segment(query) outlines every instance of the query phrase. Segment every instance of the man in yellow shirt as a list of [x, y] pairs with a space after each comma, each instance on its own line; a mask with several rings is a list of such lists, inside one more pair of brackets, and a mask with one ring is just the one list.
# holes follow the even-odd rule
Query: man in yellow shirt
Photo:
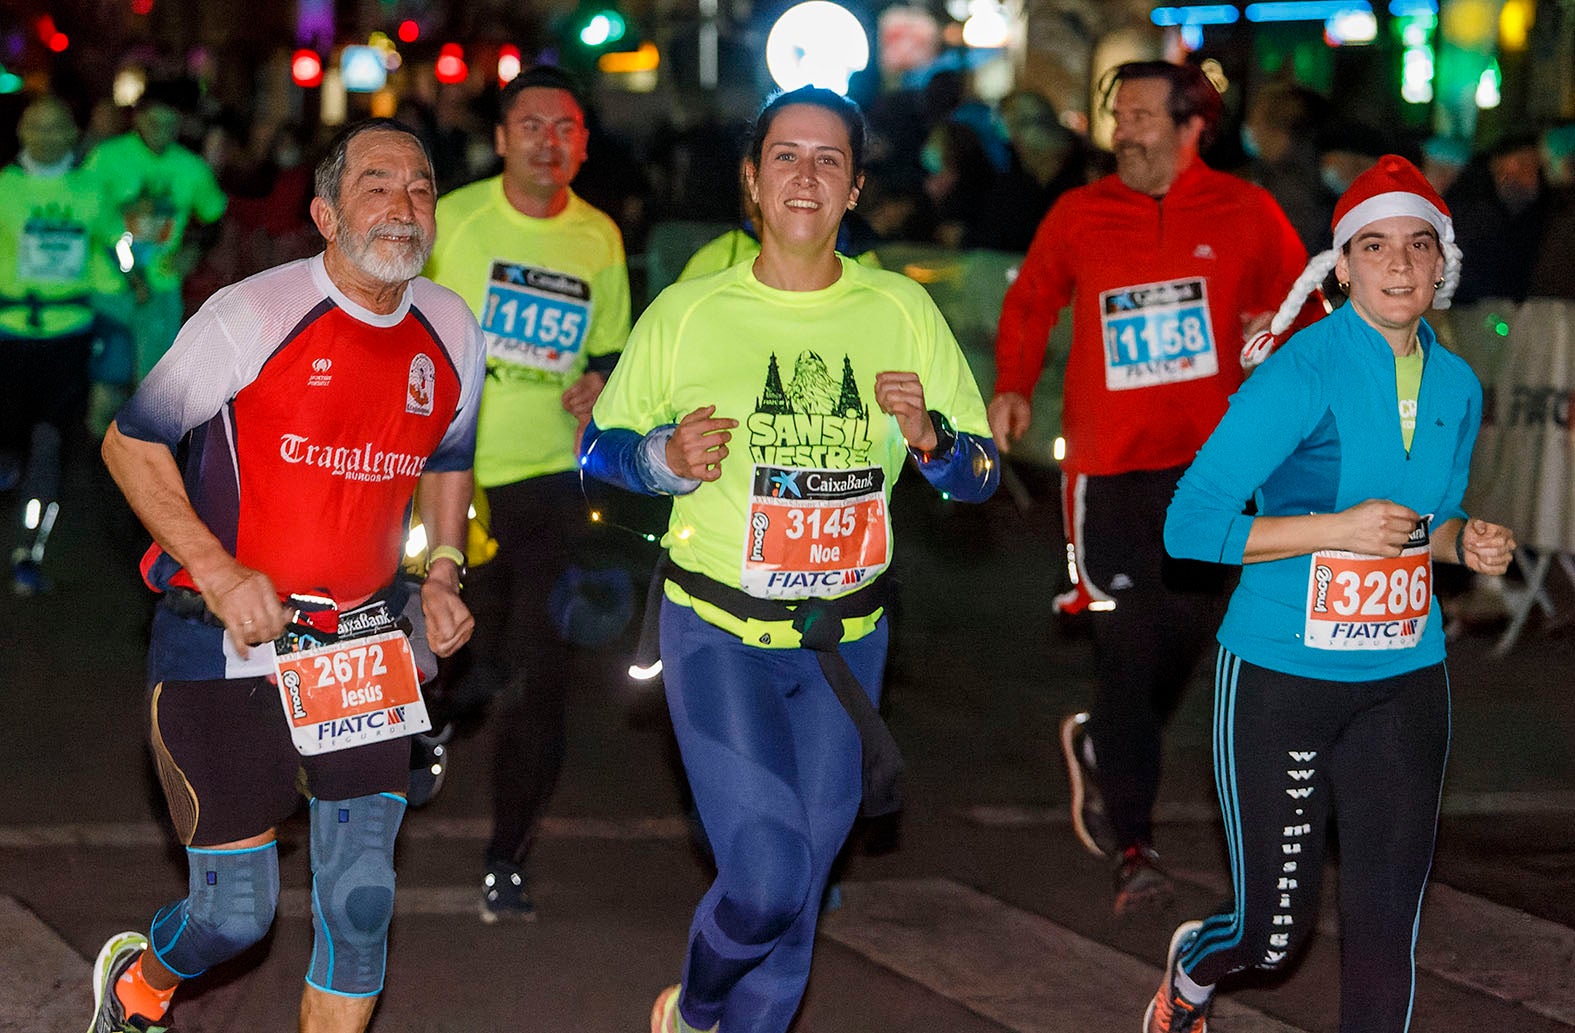
[[484, 328], [488, 355], [477, 442], [476, 481], [487, 493], [498, 554], [470, 575], [466, 592], [478, 622], [468, 677], [495, 700], [494, 832], [487, 849], [481, 916], [487, 922], [534, 915], [523, 869], [539, 819], [553, 792], [564, 756], [568, 652], [547, 609], [553, 585], [566, 568], [573, 537], [586, 523], [574, 454], [578, 439], [630, 329], [630, 295], [622, 237], [613, 221], [569, 188], [585, 159], [588, 137], [578, 85], [556, 67], [536, 66], [513, 80], [501, 93], [494, 144], [505, 165], [500, 175], [453, 191], [438, 201], [437, 218], [443, 232], [427, 268], [428, 276], [466, 298]]
[[82, 167], [102, 181], [110, 201], [123, 214], [124, 235], [116, 251], [128, 288], [103, 300], [106, 317], [125, 332], [107, 336], [105, 347], [130, 353], [105, 355], [96, 365], [94, 394], [89, 419], [94, 431], [102, 433], [119, 402], [143, 379], [172, 344], [184, 318], [181, 284], [196, 260], [196, 251], [187, 247], [186, 232], [191, 223], [213, 224], [224, 214], [228, 200], [203, 157], [177, 142], [181, 119], [172, 87], [155, 83], [137, 100], [132, 131], [104, 141], [87, 154]]

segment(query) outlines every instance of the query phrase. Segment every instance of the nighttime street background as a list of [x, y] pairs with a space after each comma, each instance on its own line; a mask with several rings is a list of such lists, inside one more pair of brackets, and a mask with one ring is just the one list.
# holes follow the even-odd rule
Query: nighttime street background
[[[1118, 920], [1110, 914], [1110, 869], [1077, 846], [1064, 813], [1068, 789], [1054, 737], [1057, 719], [1090, 697], [1090, 651], [1075, 625], [1057, 624], [1047, 602], [1058, 578], [1055, 514], [1041, 501], [1023, 514], [1004, 491], [982, 508], [940, 503], [913, 477], [898, 485], [899, 583], [887, 712], [907, 757], [909, 806], [898, 828], [864, 829], [843, 873], [842, 906], [824, 919], [799, 1033], [1135, 1031], [1175, 922], [1204, 913], [1224, 897], [1223, 845], [1209, 771], [1207, 679], [1198, 676], [1169, 736], [1157, 842], [1180, 888], [1172, 908]], [[532, 866], [538, 921], [485, 927], [475, 915], [487, 811], [485, 730], [469, 729], [455, 741], [450, 779], [434, 803], [407, 816], [398, 854], [399, 887], [386, 994], [372, 1028], [379, 1033], [562, 1029], [585, 1033], [644, 1030], [654, 993], [677, 978], [689, 913], [709, 876], [691, 843], [670, 769], [669, 733], [660, 703], [623, 679], [627, 644], [579, 657], [571, 700], [569, 764]], [[0, 1030], [79, 1030], [89, 1014], [89, 961], [109, 933], [145, 925], [154, 909], [184, 893], [184, 859], [171, 837], [143, 742], [141, 665], [150, 599], [134, 573], [143, 538], [90, 455], [74, 463], [58, 532], [57, 590], [34, 600], [0, 599], [12, 645], [0, 654], [0, 688], [10, 720], [0, 810]], [[1575, 634], [1537, 616], [1509, 656], [1494, 656], [1492, 628], [1453, 643], [1454, 741], [1437, 862], [1421, 930], [1414, 1030], [1550, 1033], [1575, 1027], [1575, 707]], [[310, 945], [305, 828], [299, 815], [283, 828], [281, 916], [265, 943], [180, 994], [171, 1017], [183, 1033], [290, 1028]], [[1320, 931], [1301, 963], [1281, 982], [1238, 986], [1221, 998], [1211, 1030], [1333, 1032], [1338, 974], [1330, 882]], [[1025, 469], [1028, 488], [1040, 493], [1048, 479]]]

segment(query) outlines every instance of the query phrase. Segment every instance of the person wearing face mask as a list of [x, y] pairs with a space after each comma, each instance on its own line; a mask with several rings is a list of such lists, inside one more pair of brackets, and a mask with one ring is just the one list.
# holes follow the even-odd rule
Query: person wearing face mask
[[7, 368], [0, 415], [0, 490], [16, 488], [16, 514], [12, 525], [17, 535], [9, 555], [12, 591], [21, 596], [35, 595], [47, 587], [41, 564], [58, 513], [63, 449], [75, 438], [70, 429], [80, 417], [88, 391], [89, 359], [93, 342], [95, 297], [116, 291], [118, 277], [110, 263], [113, 236], [100, 182], [79, 167], [73, 151], [79, 132], [70, 107], [58, 97], [44, 95], [27, 104], [16, 128], [22, 148], [16, 162], [0, 170], [0, 351]]
[[888, 634], [883, 595], [894, 541], [889, 502], [896, 478], [909, 467], [956, 501], [984, 501], [1000, 476], [983, 404], [958, 344], [924, 289], [900, 274], [868, 268], [835, 251], [838, 226], [863, 189], [865, 124], [855, 103], [829, 90], [805, 87], [769, 99], [757, 120], [746, 164], [747, 193], [760, 212], [760, 251], [754, 260], [667, 288], [644, 313], [596, 406], [580, 452], [586, 473], [644, 495], [671, 494], [674, 501], [639, 664], [650, 672], [658, 660], [683, 764], [716, 859], [717, 876], [694, 913], [680, 983], [660, 993], [652, 1010], [650, 1033], [784, 1033], [794, 1020], [809, 976], [819, 906], [832, 864], [859, 810], [872, 817], [900, 809], [900, 755], [878, 714]]
[[1245, 177], [1266, 189], [1274, 197], [1309, 252], [1319, 246], [1327, 234], [1327, 224], [1335, 195], [1329, 192], [1319, 175], [1314, 135], [1324, 101], [1315, 93], [1291, 82], [1273, 82], [1252, 93], [1241, 129], [1242, 147], [1251, 160], [1244, 171]]
[[84, 168], [101, 178], [124, 219], [124, 244], [116, 248], [127, 289], [113, 296], [108, 315], [124, 332], [106, 337], [106, 346], [122, 354], [104, 355], [95, 365], [95, 387], [90, 422], [99, 434], [125, 393], [144, 378], [172, 343], [184, 317], [181, 284], [199, 257], [186, 240], [192, 222], [211, 226], [224, 214], [228, 201], [213, 172], [201, 156], [177, 142], [182, 117], [175, 88], [169, 84], [150, 84], [135, 106], [132, 131], [101, 142], [84, 159]]
[[1415, 949], [1423, 893], [1430, 869], [1451, 727], [1443, 618], [1433, 591], [1434, 563], [1457, 563], [1484, 574], [1503, 574], [1514, 551], [1512, 531], [1463, 510], [1472, 453], [1482, 414], [1482, 389], [1467, 363], [1443, 347], [1423, 316], [1447, 305], [1463, 271], [1449, 208], [1410, 161], [1388, 154], [1354, 182], [1333, 212], [1333, 249], [1317, 255], [1274, 317], [1274, 332], [1287, 332], [1311, 285], [1333, 271], [1350, 303], [1295, 335], [1253, 373], [1180, 481], [1165, 521], [1165, 546], [1176, 556], [1242, 565], [1241, 578], [1218, 634], [1213, 755], [1234, 887], [1230, 909], [1176, 928], [1164, 976], [1144, 1018], [1145, 1033], [1204, 1033], [1211, 1000], [1221, 980], [1249, 969], [1276, 972], [1290, 965], [1318, 923], [1318, 898], [1331, 821], [1339, 837], [1340, 1016], [1340, 1033], [1402, 1033], [1409, 1028], [1417, 983]]
[[486, 333], [488, 359], [477, 444], [476, 479], [486, 494], [497, 552], [467, 583], [479, 626], [466, 671], [456, 672], [456, 694], [492, 700], [494, 829], [483, 860], [481, 920], [530, 919], [535, 911], [525, 868], [538, 826], [558, 781], [566, 746], [566, 696], [571, 686], [568, 649], [549, 610], [549, 600], [588, 521], [575, 460], [575, 446], [629, 332], [631, 302], [622, 236], [612, 219], [580, 198], [570, 186], [587, 157], [588, 135], [579, 85], [556, 66], [534, 66], [512, 80], [501, 93], [493, 144], [504, 165], [500, 175], [451, 191], [439, 200], [437, 214], [445, 232], [428, 265], [429, 276], [466, 297]]
[[1464, 305], [1488, 298], [1522, 301], [1529, 295], [1533, 272], [1552, 210], [1552, 200], [1543, 183], [1537, 136], [1530, 133], [1512, 133], [1498, 140], [1486, 152], [1473, 159], [1444, 196], [1454, 214], [1457, 238], [1474, 259], [1463, 275], [1456, 299]]
[[[1356, 178], [1372, 166], [1377, 158], [1392, 148], [1384, 132], [1359, 121], [1340, 119], [1324, 125], [1317, 133], [1317, 168], [1327, 194], [1328, 206], [1325, 212], [1331, 211], [1334, 202], [1349, 188]], [[1318, 227], [1319, 241], [1309, 249], [1316, 253], [1327, 248], [1329, 241], [1327, 219]]]
[[1219, 616], [1227, 576], [1222, 567], [1169, 560], [1160, 541], [1164, 511], [1178, 478], [1242, 381], [1241, 347], [1265, 325], [1306, 260], [1306, 251], [1272, 197], [1262, 188], [1204, 166], [1198, 153], [1216, 131], [1222, 106], [1219, 92], [1199, 67], [1154, 61], [1123, 64], [1110, 72], [1103, 94], [1113, 113], [1116, 173], [1062, 195], [1042, 223], [1003, 305], [996, 341], [997, 389], [989, 408], [991, 429], [1003, 453], [1026, 432], [1051, 329], [1064, 305], [1072, 306], [1073, 332], [1064, 390], [1063, 511], [1075, 587], [1053, 602], [1061, 613], [1089, 612], [1094, 642], [1096, 693], [1091, 709], [1062, 720], [1061, 742], [1070, 780], [1073, 830], [1090, 853], [1114, 859], [1115, 911], [1159, 905], [1172, 893], [1154, 847], [1152, 812], [1159, 786], [1163, 724], [1185, 686]]

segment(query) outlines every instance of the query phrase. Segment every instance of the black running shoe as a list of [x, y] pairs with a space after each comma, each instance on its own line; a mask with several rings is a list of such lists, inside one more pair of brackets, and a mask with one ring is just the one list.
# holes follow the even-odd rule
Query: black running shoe
[[1086, 711], [1069, 715], [1062, 720], [1060, 727], [1060, 740], [1067, 769], [1071, 792], [1070, 806], [1073, 830], [1086, 849], [1097, 857], [1108, 857], [1117, 853], [1117, 841], [1114, 828], [1107, 814], [1095, 775], [1095, 768], [1088, 758], [1088, 738], [1086, 727], [1090, 715]]
[[435, 797], [443, 785], [449, 760], [448, 743], [453, 734], [453, 724], [445, 723], [442, 728], [432, 733], [419, 733], [411, 736], [410, 743], [411, 750], [409, 780], [407, 790], [407, 805], [413, 808], [423, 806]]
[[1152, 847], [1145, 844], [1137, 844], [1124, 849], [1116, 869], [1114, 911], [1119, 915], [1139, 910], [1159, 909], [1169, 904], [1174, 896], [1174, 887], [1170, 878], [1159, 866], [1159, 857]]
[[502, 921], [535, 920], [535, 910], [523, 871], [517, 866], [507, 862], [491, 861], [483, 878], [483, 891], [480, 909], [480, 917], [484, 923], [492, 924]]

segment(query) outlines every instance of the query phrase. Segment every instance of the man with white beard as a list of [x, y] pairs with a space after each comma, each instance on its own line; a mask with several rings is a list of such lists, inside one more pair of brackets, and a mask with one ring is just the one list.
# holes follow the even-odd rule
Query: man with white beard
[[[300, 1009], [300, 1030], [319, 1033], [364, 1031], [381, 989], [394, 886], [393, 847], [405, 806], [410, 735], [427, 727], [408, 624], [399, 621], [410, 592], [397, 578], [407, 515], [414, 494], [431, 544], [419, 602], [430, 652], [447, 656], [468, 640], [474, 622], [459, 595], [484, 348], [479, 327], [461, 298], [419, 276], [436, 233], [431, 162], [414, 134], [395, 121], [375, 118], [345, 129], [318, 168], [311, 213], [327, 244], [323, 254], [260, 273], [215, 294], [189, 322], [111, 425], [102, 452], [112, 474], [155, 541], [143, 562], [144, 578], [162, 596], [153, 621], [149, 668], [152, 744], [173, 823], [189, 854], [190, 894], [154, 915], [148, 934], [121, 933], [107, 941], [95, 964], [93, 1033], [160, 1030], [175, 986], [257, 943], [272, 925], [279, 885], [275, 829], [298, 805], [297, 769], [304, 771], [309, 797], [315, 946]], [[184, 471], [174, 451], [189, 439]]]

